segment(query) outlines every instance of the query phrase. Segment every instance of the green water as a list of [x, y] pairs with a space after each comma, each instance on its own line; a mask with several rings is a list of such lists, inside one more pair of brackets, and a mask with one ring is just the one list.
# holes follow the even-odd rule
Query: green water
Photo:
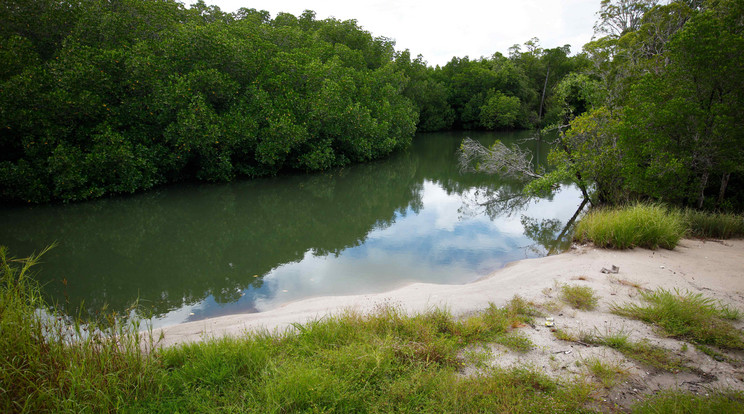
[[[571, 187], [562, 188], [553, 198], [509, 205], [486, 203], [496, 195], [518, 194], [522, 187], [517, 183], [458, 171], [455, 152], [466, 135], [488, 144], [498, 138], [507, 143], [530, 136], [526, 133], [453, 133], [419, 134], [410, 149], [377, 162], [311, 175], [300, 174], [215, 185], [180, 184], [137, 195], [69, 205], [0, 208], [0, 244], [7, 245], [13, 255], [24, 256], [56, 241], [59, 245], [44, 257], [38, 276], [51, 299], [71, 309], [82, 304], [86, 312], [94, 312], [105, 305], [122, 312], [137, 299], [142, 307], [155, 315], [155, 327], [226, 314], [263, 311], [299, 299], [316, 296], [381, 292], [412, 282], [469, 283], [515, 260], [544, 255], [580, 203], [580, 191]], [[536, 161], [544, 164], [547, 145], [531, 140], [523, 145], [535, 152]]]

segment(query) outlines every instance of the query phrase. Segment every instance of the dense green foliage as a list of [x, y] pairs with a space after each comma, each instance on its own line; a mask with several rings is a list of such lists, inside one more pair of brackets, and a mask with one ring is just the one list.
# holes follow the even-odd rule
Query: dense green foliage
[[725, 239], [744, 236], [744, 216], [730, 213], [709, 213], [690, 209], [684, 210], [683, 217], [688, 231], [688, 235], [693, 237]]
[[[559, 148], [551, 155], [555, 163], [564, 167], [566, 173], [558, 177], [546, 177], [550, 180], [570, 178], [589, 194], [593, 204], [614, 204], [641, 199], [648, 199], [697, 208], [742, 209], [744, 205], [741, 194], [744, 183], [744, 153], [738, 150], [744, 143], [744, 119], [741, 115], [744, 98], [744, 25], [741, 18], [744, 13], [742, 2], [733, 0], [673, 1], [659, 6], [655, 0], [602, 1], [597, 31], [604, 36], [584, 46], [586, 57], [592, 64], [581, 74], [567, 76], [557, 92], [557, 96], [572, 96], [563, 101], [573, 108], [589, 109], [584, 115], [573, 118], [559, 141]], [[581, 96], [584, 107], [572, 101]]]
[[409, 51], [396, 52], [392, 40], [365, 32], [355, 21], [317, 20], [311, 10], [297, 17], [283, 12], [272, 18], [267, 12], [244, 8], [230, 14], [200, 1], [188, 8], [173, 0], [154, 1], [140, 0], [103, 1], [9, 0], [0, 8], [0, 56], [4, 61], [0, 73], [0, 199], [38, 203], [56, 200], [73, 201], [99, 197], [106, 194], [130, 193], [177, 180], [227, 181], [239, 176], [252, 177], [275, 174], [283, 170], [317, 171], [378, 158], [408, 145], [416, 130], [532, 128], [585, 108], [583, 92], [574, 90], [587, 79], [566, 76], [589, 63], [583, 56], [569, 57], [569, 46], [542, 50], [536, 38], [525, 43], [526, 52], [514, 45], [508, 58], [498, 53], [487, 59], [454, 58], [444, 67], [429, 68], [421, 56], [412, 59]]
[[15, 0], [3, 3], [0, 36], [4, 63], [0, 79], [0, 197], [7, 199], [41, 202], [57, 199], [71, 201], [150, 188], [157, 184], [188, 178], [223, 182], [237, 175], [260, 176], [288, 168], [312, 171], [373, 159], [408, 145], [416, 129], [417, 111], [412, 102], [401, 94], [407, 79], [393, 64], [394, 50], [390, 40], [372, 37], [353, 21], [315, 20], [312, 11], [298, 17], [281, 13], [272, 20], [267, 13], [246, 9], [228, 15], [201, 2], [187, 9], [175, 1], [124, 0], [115, 2], [88, 0], [80, 2]]

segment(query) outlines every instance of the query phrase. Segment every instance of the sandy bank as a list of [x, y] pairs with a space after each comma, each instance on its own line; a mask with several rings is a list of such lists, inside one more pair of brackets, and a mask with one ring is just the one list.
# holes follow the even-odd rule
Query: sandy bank
[[[656, 250], [637, 249], [626, 251], [614, 251], [582, 246], [560, 255], [516, 262], [474, 283], [463, 285], [441, 285], [417, 283], [389, 292], [377, 294], [312, 298], [288, 304], [272, 311], [255, 314], [239, 314], [186, 323], [156, 330], [155, 335], [166, 334], [161, 345], [165, 346], [223, 335], [237, 335], [257, 329], [282, 329], [295, 322], [302, 323], [347, 309], [365, 312], [384, 304], [397, 305], [410, 312], [422, 312], [434, 307], [446, 307], [455, 315], [481, 310], [491, 302], [501, 305], [516, 294], [539, 303], [550, 299], [552, 288], [561, 283], [577, 283], [591, 286], [601, 297], [599, 309], [590, 313], [587, 324], [603, 321], [607, 323], [607, 308], [611, 303], [632, 298], [637, 295], [637, 290], [618, 281], [628, 281], [648, 289], [660, 287], [701, 292], [710, 297], [724, 301], [744, 311], [744, 240], [713, 241], [683, 240], [675, 250]], [[601, 273], [602, 268], [609, 268], [614, 265], [619, 267], [619, 273], [611, 275]], [[574, 323], [582, 319], [573, 314]]]

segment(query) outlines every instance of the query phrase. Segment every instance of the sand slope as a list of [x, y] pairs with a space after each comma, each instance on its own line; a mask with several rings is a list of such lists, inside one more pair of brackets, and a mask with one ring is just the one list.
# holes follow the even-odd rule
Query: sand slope
[[[389, 292], [377, 294], [312, 298], [288, 304], [277, 309], [261, 313], [231, 315], [162, 328], [165, 335], [163, 346], [199, 340], [205, 337], [243, 333], [247, 330], [264, 329], [282, 329], [294, 322], [301, 323], [347, 309], [369, 311], [382, 304], [390, 304], [400, 306], [410, 312], [422, 312], [433, 307], [446, 307], [455, 315], [481, 310], [491, 302], [500, 305], [515, 295], [539, 302], [545, 299], [544, 291], [557, 283], [576, 282], [590, 285], [603, 297], [599, 310], [606, 310], [607, 304], [614, 299], [633, 294], [634, 289], [612, 282], [618, 279], [629, 280], [649, 289], [660, 287], [671, 289], [677, 288], [703, 292], [708, 296], [726, 301], [744, 311], [744, 240], [713, 241], [683, 240], [675, 250], [656, 250], [636, 249], [625, 251], [614, 251], [581, 246], [559, 255], [515, 262], [479, 281], [464, 285], [441, 285], [417, 283]], [[601, 274], [601, 268], [616, 265], [621, 270], [615, 275]], [[581, 276], [587, 281], [575, 280]]]

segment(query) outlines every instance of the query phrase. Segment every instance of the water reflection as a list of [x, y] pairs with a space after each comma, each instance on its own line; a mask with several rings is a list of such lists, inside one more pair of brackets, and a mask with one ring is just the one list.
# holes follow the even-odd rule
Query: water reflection
[[[314, 296], [385, 291], [410, 282], [465, 283], [477, 279], [511, 261], [545, 254], [558, 227], [572, 216], [579, 202], [580, 192], [568, 186], [551, 199], [527, 201], [505, 215], [490, 210], [479, 211], [472, 202], [495, 192], [519, 193], [521, 186], [474, 174], [460, 175], [454, 155], [464, 134], [458, 133], [420, 135], [410, 150], [382, 161], [322, 174], [289, 176], [219, 185], [179, 185], [132, 197], [71, 205], [3, 209], [0, 218], [0, 242], [22, 256], [56, 241], [60, 244], [45, 257], [39, 276], [51, 298], [72, 307], [82, 303], [91, 312], [106, 304], [115, 309], [124, 309], [138, 298], [157, 315], [156, 326], [230, 313], [263, 311], [293, 300]], [[496, 134], [469, 134], [486, 143], [495, 139]], [[497, 136], [503, 141], [519, 139], [519, 134]]]

